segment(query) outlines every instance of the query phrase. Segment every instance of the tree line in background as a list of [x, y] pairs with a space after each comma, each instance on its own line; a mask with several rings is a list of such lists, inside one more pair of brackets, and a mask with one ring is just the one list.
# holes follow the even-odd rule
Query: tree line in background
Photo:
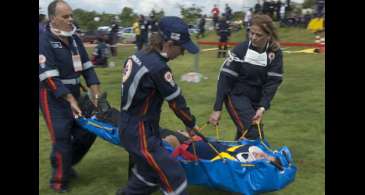
[[[82, 9], [78, 8], [73, 10], [73, 14], [75, 23], [84, 31], [92, 31], [96, 29], [101, 26], [110, 26], [113, 19], [117, 16], [118, 20], [117, 21], [120, 26], [125, 27], [132, 26], [136, 19], [139, 14], [135, 12], [132, 8], [128, 7], [124, 7], [120, 14], [99, 13], [95, 11], [89, 11]], [[202, 14], [202, 7], [199, 7], [194, 4], [190, 7], [186, 7], [182, 5], [177, 5], [180, 9], [180, 13], [184, 21], [192, 25], [196, 25], [198, 20]], [[152, 10], [148, 16], [153, 16], [158, 20], [166, 14], [162, 8], [160, 11]], [[241, 20], [244, 15], [244, 11], [233, 12], [233, 20]], [[100, 19], [98, 22], [93, 19], [98, 16]], [[41, 6], [38, 10], [42, 10]], [[211, 15], [207, 15], [208, 17]]]
[[[139, 14], [135, 13], [133, 9], [129, 7], [124, 7], [120, 14], [99, 13], [95, 11], [88, 11], [78, 8], [73, 11], [74, 19], [80, 28], [84, 31], [89, 31], [96, 30], [100, 26], [110, 26], [113, 19], [116, 15], [118, 19], [117, 21], [120, 26], [125, 27], [132, 26], [136, 19]], [[202, 7], [197, 6], [193, 3], [191, 7], [186, 7], [182, 5], [178, 5], [179, 9], [180, 9], [180, 13], [184, 21], [191, 25], [196, 25], [198, 20], [202, 14]], [[154, 15], [157, 20], [166, 15], [165, 14], [162, 8], [160, 11], [152, 10], [148, 16]], [[314, 6], [317, 0], [304, 0], [302, 8], [310, 8]], [[244, 11], [237, 11], [233, 13], [233, 20], [242, 20], [244, 15]], [[98, 22], [93, 19], [98, 16], [100, 19]], [[294, 10], [299, 12], [301, 10]], [[210, 17], [210, 14], [206, 16]], [[40, 10], [43, 8], [39, 8]]]
[[[74, 20], [76, 23], [81, 29], [81, 30], [88, 31], [96, 30], [98, 26], [110, 26], [113, 19], [113, 18], [118, 17], [117, 22], [120, 26], [125, 27], [130, 26], [135, 22], [138, 15], [138, 14], [134, 12], [132, 8], [126, 7], [124, 7], [121, 12], [120, 14], [111, 14], [103, 12], [104, 13], [99, 13], [95, 11], [87, 11], [79, 8], [74, 10], [73, 11]], [[159, 11], [152, 10], [150, 14], [151, 15], [153, 15], [158, 19], [165, 15], [163, 10]], [[94, 18], [99, 16], [100, 20], [95, 22]]]

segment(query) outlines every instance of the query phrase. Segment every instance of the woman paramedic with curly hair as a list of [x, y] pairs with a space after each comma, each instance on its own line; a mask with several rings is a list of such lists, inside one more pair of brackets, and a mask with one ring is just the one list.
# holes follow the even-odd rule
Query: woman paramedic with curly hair
[[283, 58], [281, 50], [279, 46], [277, 33], [273, 23], [270, 17], [266, 15], [255, 15], [252, 19], [250, 34], [249, 35], [250, 39], [238, 45], [229, 53], [229, 57], [225, 60], [221, 68], [218, 81], [216, 99], [213, 111], [209, 118], [210, 123], [217, 125], [220, 119], [223, 102], [224, 102], [229, 113], [237, 128], [236, 140], [240, 138], [255, 139], [259, 137], [258, 126], [263, 117], [264, 112], [269, 109], [272, 100], [279, 86], [282, 82], [283, 76]]

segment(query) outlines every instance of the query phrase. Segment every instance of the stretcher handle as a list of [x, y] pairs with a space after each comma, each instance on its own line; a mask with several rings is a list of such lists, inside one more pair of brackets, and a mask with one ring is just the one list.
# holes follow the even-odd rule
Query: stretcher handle
[[264, 143], [263, 138], [261, 133], [260, 122], [255, 123], [257, 124], [258, 128], [257, 127], [260, 139], [260, 143], [264, 146], [266, 146], [264, 147], [270, 151], [273, 151]]
[[[197, 130], [193, 128], [194, 129], [191, 129], [194, 133], [195, 134], [201, 137], [203, 141], [209, 145], [214, 151], [215, 152], [216, 152], [218, 156], [220, 156], [221, 159], [223, 159], [223, 158], [218, 150], [206, 139], [206, 137]], [[195, 146], [194, 145], [194, 140], [192, 138], [193, 149], [196, 156]]]
[[[215, 126], [216, 135], [216, 139], [219, 140], [220, 138], [220, 131], [221, 133], [219, 126], [219, 122], [218, 124], [213, 126]], [[201, 126], [199, 129], [200, 130], [202, 130], [207, 127], [210, 123], [208, 120], [207, 122], [206, 122], [202, 125]]]

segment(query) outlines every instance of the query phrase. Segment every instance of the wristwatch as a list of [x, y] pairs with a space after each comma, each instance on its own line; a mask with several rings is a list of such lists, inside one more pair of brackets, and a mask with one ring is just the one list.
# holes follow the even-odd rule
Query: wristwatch
[[264, 107], [261, 107], [258, 109], [262, 111], [265, 112], [265, 108]]

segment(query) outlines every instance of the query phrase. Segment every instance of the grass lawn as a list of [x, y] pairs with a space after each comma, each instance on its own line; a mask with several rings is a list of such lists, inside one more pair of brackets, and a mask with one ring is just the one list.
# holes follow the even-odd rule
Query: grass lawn
[[[272, 147], [277, 148], [286, 144], [291, 150], [298, 169], [295, 181], [284, 189], [276, 192], [265, 193], [271, 195], [301, 195], [305, 194], [318, 195], [325, 194], [325, 133], [324, 129], [325, 115], [324, 109], [325, 73], [325, 60], [323, 54], [284, 54], [284, 81], [273, 101], [271, 108], [264, 116], [265, 130], [265, 135]], [[110, 144], [98, 138], [87, 155], [75, 168], [80, 173], [80, 178], [71, 183], [71, 190], [68, 195], [114, 195], [118, 187], [126, 185], [127, 179], [127, 170], [128, 158], [127, 154], [122, 148]], [[170, 63], [176, 81], [181, 88], [191, 110], [196, 117], [199, 124], [204, 124], [212, 110], [215, 98], [217, 77], [219, 68], [224, 59], [216, 57], [216, 51], [207, 51], [200, 54], [200, 71], [207, 79], [195, 84], [180, 81], [181, 75], [194, 70], [193, 66], [194, 56], [189, 54], [182, 56]], [[108, 92], [108, 99], [113, 106], [119, 109], [120, 101], [121, 65], [125, 58], [135, 51], [134, 46], [119, 46], [118, 55], [114, 60], [117, 65], [113, 68], [95, 69], [102, 83], [102, 89]], [[39, 195], [50, 195], [55, 194], [47, 187], [51, 172], [49, 156], [51, 148], [49, 135], [41, 113], [39, 119]], [[280, 39], [287, 42], [298, 42], [313, 43], [314, 35], [304, 29], [288, 28], [279, 30]], [[164, 103], [160, 126], [172, 129], [182, 129], [183, 125]], [[220, 127], [224, 130], [223, 136], [227, 140], [232, 140], [235, 132], [235, 126], [224, 109]], [[203, 187], [189, 186], [190, 194], [228, 195], [232, 193], [208, 189]], [[245, 36], [241, 30], [233, 34], [230, 41], [241, 41]], [[202, 40], [217, 41], [216, 34], [210, 33]], [[202, 132], [206, 135], [215, 136], [214, 128], [207, 128]], [[289, 48], [286, 50], [299, 50], [299, 48]], [[213, 46], [201, 46], [201, 48], [210, 48]], [[88, 49], [90, 53], [92, 48]]]

